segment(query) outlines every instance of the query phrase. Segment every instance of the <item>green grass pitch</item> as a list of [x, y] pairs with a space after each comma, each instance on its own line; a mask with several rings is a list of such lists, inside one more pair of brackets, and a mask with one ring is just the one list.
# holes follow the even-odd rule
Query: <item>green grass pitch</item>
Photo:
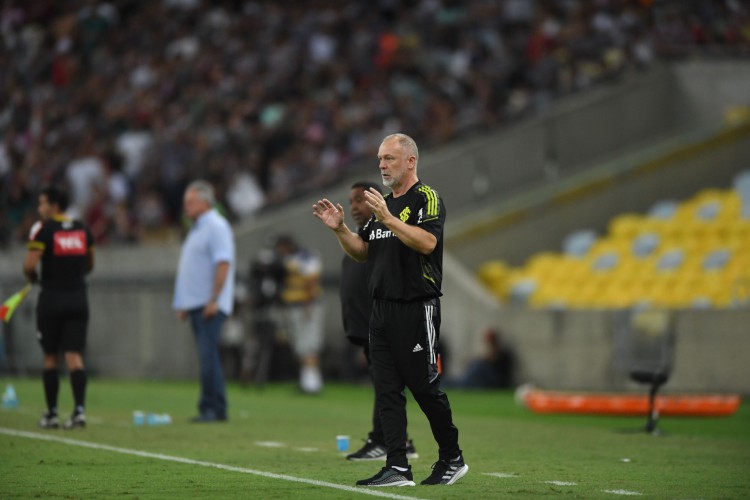
[[[35, 425], [44, 407], [41, 381], [34, 379], [0, 378], [0, 390], [12, 382], [21, 402], [15, 409], [0, 409], [0, 498], [83, 498], [154, 499], [174, 498], [345, 499], [382, 495], [388, 498], [453, 499], [494, 498], [614, 498], [639, 495], [647, 498], [688, 499], [750, 498], [750, 405], [745, 401], [736, 415], [723, 418], [661, 418], [660, 427], [665, 435], [657, 437], [631, 431], [642, 427], [646, 419], [603, 416], [538, 415], [516, 405], [511, 391], [493, 392], [448, 390], [469, 472], [459, 483], [448, 487], [354, 489], [354, 482], [378, 472], [383, 462], [348, 463], [336, 449], [335, 435], [350, 434], [352, 448], [359, 447], [369, 428], [372, 399], [370, 386], [329, 384], [321, 396], [302, 396], [290, 384], [272, 384], [262, 389], [232, 384], [229, 388], [230, 420], [223, 424], [191, 424], [198, 393], [197, 383], [186, 382], [90, 380], [87, 405], [88, 428], [71, 431], [38, 429]], [[421, 457], [411, 462], [416, 483], [427, 476], [438, 452], [425, 417], [409, 397], [409, 432]], [[134, 426], [132, 419], [133, 410], [171, 414], [174, 423], [162, 426]], [[64, 417], [71, 409], [70, 390], [66, 379], [62, 379], [60, 409]]]

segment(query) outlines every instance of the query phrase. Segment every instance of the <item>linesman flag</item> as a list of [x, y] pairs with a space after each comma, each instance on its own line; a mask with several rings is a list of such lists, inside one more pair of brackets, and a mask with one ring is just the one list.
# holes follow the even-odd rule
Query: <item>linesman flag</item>
[[7, 299], [0, 307], [0, 319], [7, 323], [9, 322], [14, 312], [31, 290], [32, 286], [30, 283]]

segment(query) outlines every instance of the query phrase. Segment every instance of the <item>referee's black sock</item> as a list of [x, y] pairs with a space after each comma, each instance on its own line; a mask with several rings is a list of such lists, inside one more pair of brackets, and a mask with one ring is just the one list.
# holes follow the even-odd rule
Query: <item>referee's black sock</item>
[[46, 401], [48, 409], [48, 413], [51, 415], [57, 415], [57, 401], [59, 389], [59, 374], [57, 369], [44, 369], [42, 375]]
[[86, 370], [75, 370], [70, 373], [70, 378], [73, 395], [76, 408], [74, 413], [83, 413], [85, 405], [85, 395], [87, 380]]

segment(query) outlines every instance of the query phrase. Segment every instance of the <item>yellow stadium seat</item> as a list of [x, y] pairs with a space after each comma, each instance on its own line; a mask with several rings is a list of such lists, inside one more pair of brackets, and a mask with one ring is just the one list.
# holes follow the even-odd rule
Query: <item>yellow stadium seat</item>
[[610, 236], [618, 238], [623, 238], [627, 240], [631, 240], [641, 228], [645, 217], [639, 214], [627, 213], [613, 218], [609, 225], [608, 230]]
[[743, 208], [739, 192], [735, 189], [705, 188], [681, 203], [668, 200], [663, 203], [669, 210], [652, 210], [653, 216], [625, 212], [610, 219], [607, 236], [597, 239], [594, 230], [577, 231], [590, 237], [585, 251], [574, 255], [568, 252], [540, 252], [531, 256], [521, 268], [511, 268], [501, 261], [490, 261], [477, 268], [477, 278], [497, 296], [507, 300], [524, 296], [532, 307], [631, 307], [641, 304], [672, 308], [695, 307], [733, 307], [742, 300], [750, 302], [750, 219], [742, 218]]
[[746, 307], [750, 306], [750, 274], [735, 277], [730, 286], [730, 288], [732, 299], [732, 304], [736, 306], [742, 306]]
[[499, 281], [504, 281], [508, 277], [510, 270], [509, 266], [504, 261], [498, 260], [493, 260], [483, 263], [477, 270], [477, 276], [481, 282], [487, 286], [491, 286], [493, 283], [497, 283]]
[[526, 274], [535, 278], [540, 282], [551, 280], [557, 280], [562, 272], [560, 264], [562, 258], [561, 254], [549, 252], [541, 252], [528, 259], [523, 269]]
[[739, 218], [741, 213], [742, 201], [739, 193], [733, 190], [726, 190], [721, 201], [722, 207], [721, 211], [719, 215], [719, 219], [724, 220], [735, 220]]

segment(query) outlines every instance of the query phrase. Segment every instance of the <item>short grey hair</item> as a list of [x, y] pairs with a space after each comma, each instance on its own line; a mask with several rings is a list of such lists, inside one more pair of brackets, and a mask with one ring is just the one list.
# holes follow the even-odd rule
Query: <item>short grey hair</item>
[[384, 138], [382, 142], [385, 142], [389, 140], [393, 139], [397, 140], [400, 146], [410, 152], [415, 158], [417, 164], [419, 159], [419, 153], [417, 145], [415, 141], [409, 136], [405, 134], [401, 133], [396, 133], [388, 135]]
[[186, 191], [195, 191], [199, 198], [205, 202], [210, 206], [214, 205], [215, 201], [215, 197], [214, 190], [213, 186], [208, 182], [204, 180], [195, 180], [190, 183], [187, 187]]

